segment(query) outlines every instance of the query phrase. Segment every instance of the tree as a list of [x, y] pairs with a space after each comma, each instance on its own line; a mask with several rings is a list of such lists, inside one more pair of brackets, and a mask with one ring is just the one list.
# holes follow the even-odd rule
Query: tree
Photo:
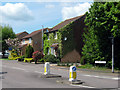
[[17, 51], [17, 53], [21, 54], [20, 53], [19, 47], [21, 46], [21, 41], [17, 38], [12, 39], [8, 38], [9, 39], [5, 40], [7, 45], [10, 47], [13, 47], [11, 48]]
[[25, 57], [28, 58], [32, 58], [32, 55], [34, 51], [33, 47], [30, 45], [29, 44], [26, 48], [26, 50]]
[[13, 31], [12, 26], [11, 28], [8, 24], [7, 26], [0, 26], [0, 34], [1, 32], [0, 37], [2, 37], [2, 40], [0, 41], [2, 44], [2, 52], [4, 57], [5, 51], [6, 50], [8, 49], [8, 45], [6, 44], [5, 39], [11, 38], [15, 38], [16, 36], [16, 35]]
[[[83, 52], [82, 53], [85, 59], [88, 63], [94, 64], [94, 61], [104, 60], [108, 62], [106, 63], [109, 64], [111, 60], [111, 40], [108, 38], [112, 35], [115, 39], [115, 42], [118, 47], [120, 42], [117, 38], [119, 38], [120, 36], [120, 2], [94, 2], [89, 10], [89, 12], [86, 12], [86, 17], [85, 22], [87, 27], [83, 36], [84, 38], [84, 42], [85, 44], [83, 48]], [[118, 50], [114, 51], [116, 52], [115, 57], [120, 57], [119, 52], [120, 54], [120, 50]], [[118, 67], [117, 63], [116, 62], [120, 59], [116, 58], [117, 59], [115, 63], [116, 67]], [[116, 48], [118, 48], [120, 49], [119, 47]]]

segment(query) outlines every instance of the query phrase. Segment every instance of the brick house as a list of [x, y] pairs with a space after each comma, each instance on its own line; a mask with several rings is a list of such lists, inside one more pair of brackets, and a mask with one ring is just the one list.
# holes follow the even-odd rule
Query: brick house
[[[21, 46], [22, 53], [20, 54], [25, 55], [25, 50], [27, 45], [31, 45], [33, 47], [34, 51], [41, 51], [42, 49], [42, 29], [35, 31], [29, 34], [24, 37], [23, 36], [21, 43], [22, 41], [22, 48]], [[48, 28], [44, 28], [43, 31], [49, 30], [48, 29]]]
[[[73, 29], [73, 33], [72, 33], [73, 35], [74, 43], [76, 46], [71, 51], [66, 53], [61, 59], [62, 62], [79, 62], [81, 58], [82, 54], [81, 53], [83, 45], [83, 41], [82, 36], [84, 31], [85, 23], [84, 24], [85, 15], [80, 15], [82, 16], [79, 16], [72, 18], [66, 20], [53, 27], [49, 32], [45, 32], [46, 35], [48, 40], [47, 40], [44, 42], [48, 41], [48, 43], [51, 43], [49, 39], [51, 38], [49, 36], [52, 32], [53, 34], [54, 40], [52, 42], [54, 43], [50, 44], [48, 45], [50, 46], [46, 47], [46, 50], [47, 54], [52, 54], [56, 56], [58, 56], [58, 48], [62, 48], [63, 50], [61, 51], [65, 50], [63, 48], [66, 43], [61, 43], [58, 41], [58, 37], [59, 39], [58, 34], [60, 33], [58, 33], [61, 29], [62, 28], [66, 27], [68, 24], [72, 23], [74, 24]], [[67, 43], [68, 38], [67, 37], [67, 36], [63, 38], [63, 35], [61, 41], [62, 42], [63, 42], [64, 39]], [[70, 48], [68, 47], [67, 47], [68, 49]], [[72, 41], [71, 43], [73, 43]], [[44, 46], [46, 46], [45, 44]]]

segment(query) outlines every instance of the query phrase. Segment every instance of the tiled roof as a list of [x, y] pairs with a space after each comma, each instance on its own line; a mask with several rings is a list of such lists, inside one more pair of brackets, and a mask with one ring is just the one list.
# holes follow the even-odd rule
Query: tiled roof
[[17, 33], [16, 36], [20, 36], [19, 35], [24, 33], [29, 34], [25, 31], [23, 32]]
[[[43, 30], [41, 29], [36, 31], [35, 31], [31, 33], [24, 37], [23, 38], [23, 39], [32, 37], [33, 36], [37, 34]], [[44, 28], [45, 31], [47, 28]]]
[[80, 15], [82, 16], [79, 16], [72, 18], [66, 20], [53, 27], [51, 31], [55, 31], [63, 27], [73, 21], [75, 21], [85, 15]]

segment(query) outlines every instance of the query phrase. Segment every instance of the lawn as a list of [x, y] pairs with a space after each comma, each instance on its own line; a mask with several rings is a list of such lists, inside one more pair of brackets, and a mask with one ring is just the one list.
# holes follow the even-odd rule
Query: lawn
[[[98, 71], [111, 72], [111, 69], [108, 68], [104, 66], [100, 67], [98, 66], [94, 66], [90, 64], [85, 64], [87, 65], [77, 65], [77, 68], [79, 69], [83, 69], [87, 70], [85, 69], [89, 70]], [[74, 64], [66, 63], [59, 63], [58, 66], [60, 66], [69, 67], [70, 66]], [[120, 70], [116, 69], [113, 70], [116, 72], [120, 72]]]
[[10, 60], [7, 58], [0, 58], [0, 60]]

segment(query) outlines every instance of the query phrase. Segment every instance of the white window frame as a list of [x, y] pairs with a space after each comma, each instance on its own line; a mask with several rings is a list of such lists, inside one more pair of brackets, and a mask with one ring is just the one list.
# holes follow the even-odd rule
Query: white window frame
[[30, 39], [32, 38], [29, 38], [29, 42], [30, 44], [32, 40]]
[[51, 47], [51, 54], [54, 55], [54, 49], [55, 48]]
[[57, 32], [55, 32], [55, 39], [57, 39]]

